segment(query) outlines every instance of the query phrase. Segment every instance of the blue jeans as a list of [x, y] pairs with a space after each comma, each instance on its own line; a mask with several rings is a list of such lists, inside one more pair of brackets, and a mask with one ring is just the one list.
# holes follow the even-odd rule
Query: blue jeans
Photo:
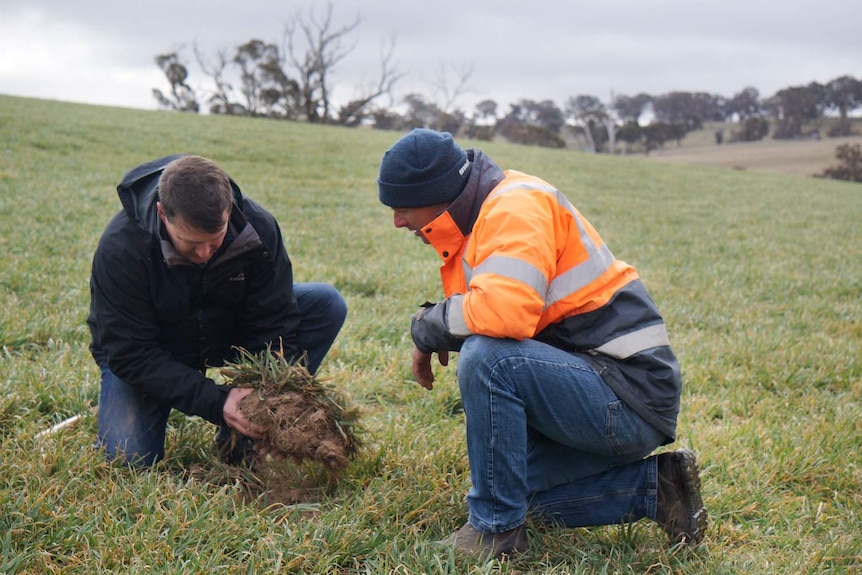
[[[163, 457], [167, 424], [172, 405], [168, 402], [143, 395], [120, 379], [106, 367], [101, 367], [101, 386], [98, 416], [98, 444], [104, 447], [109, 458], [123, 457], [128, 463], [149, 466]], [[300, 283], [293, 285], [301, 315], [298, 337], [301, 348], [307, 350], [308, 368], [314, 374], [333, 343], [345, 320], [347, 311], [346, 303], [340, 293], [330, 285], [319, 283]]]
[[546, 521], [570, 527], [613, 524], [655, 516], [657, 481], [656, 458], [643, 459], [664, 442], [665, 437], [623, 404], [583, 357], [534, 340], [521, 341], [473, 336], [466, 339], [459, 354], [457, 375], [466, 417], [467, 441], [472, 486], [468, 494], [469, 522], [480, 531], [494, 533], [507, 531], [524, 524], [528, 512]]

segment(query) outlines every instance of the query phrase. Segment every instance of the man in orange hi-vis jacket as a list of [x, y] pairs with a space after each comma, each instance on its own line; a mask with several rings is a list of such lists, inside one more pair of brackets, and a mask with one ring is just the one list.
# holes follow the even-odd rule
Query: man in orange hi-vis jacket
[[686, 449], [651, 455], [655, 449], [675, 440], [681, 385], [680, 371], [662, 318], [634, 268], [614, 256], [597, 232], [560, 191], [537, 177], [499, 167], [479, 149], [462, 150], [448, 133], [417, 128], [400, 139], [383, 155], [378, 178], [379, 201], [393, 209], [394, 226], [407, 229], [433, 247], [442, 260], [441, 273], [445, 300], [426, 305], [412, 317], [411, 332], [414, 343], [412, 369], [419, 385], [433, 389], [432, 353], [446, 366], [451, 352], [459, 352], [457, 375], [465, 413], [472, 486], [468, 494], [469, 518], [464, 526], [441, 543], [478, 557], [511, 555], [527, 548], [526, 514], [571, 527], [619, 524], [649, 517], [666, 531], [674, 545], [700, 543], [707, 525], [707, 512], [702, 502], [698, 469], [694, 454]]

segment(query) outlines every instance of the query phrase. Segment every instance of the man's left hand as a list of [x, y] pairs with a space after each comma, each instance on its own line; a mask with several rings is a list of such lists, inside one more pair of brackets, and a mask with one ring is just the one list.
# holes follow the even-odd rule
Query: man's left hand
[[[432, 354], [423, 352], [414, 346], [412, 364], [412, 372], [418, 383], [427, 390], [433, 390], [433, 383], [435, 379], [431, 365]], [[443, 366], [448, 366], [449, 352], [445, 350], [437, 351], [439, 364]]]

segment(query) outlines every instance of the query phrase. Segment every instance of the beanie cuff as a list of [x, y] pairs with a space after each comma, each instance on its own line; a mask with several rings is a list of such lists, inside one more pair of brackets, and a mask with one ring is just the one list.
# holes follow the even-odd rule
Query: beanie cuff
[[433, 180], [406, 184], [389, 183], [378, 179], [378, 195], [380, 202], [391, 208], [415, 208], [452, 202], [461, 192], [466, 184], [467, 178], [470, 172], [470, 163], [465, 154], [465, 158], [441, 176]]

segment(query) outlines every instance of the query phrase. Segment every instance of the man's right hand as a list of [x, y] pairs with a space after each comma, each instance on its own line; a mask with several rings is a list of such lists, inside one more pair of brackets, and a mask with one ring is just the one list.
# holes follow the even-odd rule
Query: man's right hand
[[253, 439], [261, 439], [263, 436], [263, 429], [259, 426], [250, 421], [244, 416], [239, 408], [239, 404], [242, 399], [256, 390], [252, 388], [232, 388], [229, 392], [223, 408], [223, 416], [226, 424], [233, 429], [244, 435]]
[[[424, 388], [428, 390], [433, 390], [433, 383], [435, 379], [431, 365], [432, 354], [423, 352], [414, 346], [412, 364], [412, 372], [418, 383]], [[448, 351], [444, 350], [437, 352], [439, 363], [443, 366], [448, 366]]]

